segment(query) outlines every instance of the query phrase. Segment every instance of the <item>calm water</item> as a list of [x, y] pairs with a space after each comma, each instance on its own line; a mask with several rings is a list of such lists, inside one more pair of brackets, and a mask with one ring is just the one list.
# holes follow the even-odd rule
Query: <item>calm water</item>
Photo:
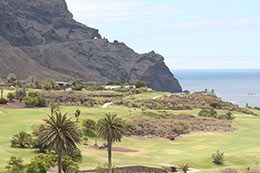
[[206, 87], [209, 91], [214, 88], [216, 94], [224, 100], [232, 102], [241, 106], [245, 106], [247, 102], [251, 106], [260, 106], [260, 69], [258, 70], [173, 70], [174, 75], [180, 82], [184, 90], [188, 90], [193, 92], [196, 91], [203, 91]]

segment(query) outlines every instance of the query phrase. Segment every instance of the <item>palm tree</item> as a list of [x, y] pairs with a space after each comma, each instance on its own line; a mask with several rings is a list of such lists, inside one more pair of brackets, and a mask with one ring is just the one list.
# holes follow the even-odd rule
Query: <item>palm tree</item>
[[20, 132], [14, 135], [11, 141], [9, 142], [11, 142], [11, 146], [14, 147], [18, 145], [19, 146], [23, 148], [27, 147], [25, 146], [30, 147], [32, 143], [32, 140], [31, 135], [23, 131]]
[[41, 138], [43, 145], [47, 147], [50, 150], [56, 149], [58, 156], [58, 172], [61, 173], [62, 166], [61, 168], [62, 155], [65, 154], [70, 150], [77, 147], [77, 144], [80, 144], [81, 134], [76, 123], [70, 118], [67, 117], [67, 113], [63, 115], [62, 114], [61, 112], [55, 112], [54, 115], [48, 116], [48, 119], [44, 119], [46, 126], [41, 132], [46, 134]]
[[51, 114], [52, 116], [55, 111], [59, 111], [59, 104], [54, 102], [52, 102], [51, 101], [50, 106], [50, 107]]
[[75, 113], [75, 118], [77, 119], [77, 123], [78, 122], [80, 114], [81, 114], [81, 112], [78, 108]]
[[97, 131], [99, 136], [103, 138], [103, 139], [107, 141], [108, 149], [108, 165], [109, 173], [112, 173], [112, 159], [111, 161], [112, 155], [112, 144], [115, 142], [120, 142], [123, 134], [124, 132], [124, 125], [122, 119], [119, 118], [118, 119], [116, 114], [112, 115], [110, 113], [106, 114], [104, 118], [100, 119], [98, 122]]

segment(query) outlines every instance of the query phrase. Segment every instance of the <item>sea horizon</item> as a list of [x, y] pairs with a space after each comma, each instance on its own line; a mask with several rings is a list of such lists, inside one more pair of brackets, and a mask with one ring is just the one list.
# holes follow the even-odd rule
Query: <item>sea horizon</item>
[[214, 89], [217, 96], [221, 98], [225, 101], [228, 101], [237, 104], [241, 106], [246, 106], [247, 104], [250, 106], [260, 106], [260, 69], [176, 69], [172, 71], [175, 76], [179, 81], [183, 89], [184, 90], [188, 90], [192, 92], [201, 91], [206, 89], [210, 90]]

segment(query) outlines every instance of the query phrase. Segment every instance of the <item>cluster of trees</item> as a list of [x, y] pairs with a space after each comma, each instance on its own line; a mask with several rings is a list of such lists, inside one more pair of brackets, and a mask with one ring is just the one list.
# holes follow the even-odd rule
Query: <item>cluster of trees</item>
[[208, 109], [210, 110], [206, 109], [202, 109], [198, 114], [200, 116], [204, 117], [208, 117], [220, 119], [233, 120], [235, 118], [231, 112], [228, 112], [224, 114], [220, 114], [220, 115], [213, 109]]
[[[74, 121], [72, 117], [70, 117], [66, 114], [62, 114], [59, 110], [58, 106], [53, 104], [51, 108], [51, 115], [48, 116], [48, 118], [44, 119], [45, 124], [40, 126], [34, 130], [32, 135], [22, 131], [13, 136], [12, 140], [10, 141], [12, 147], [19, 147], [23, 148], [30, 147], [35, 149], [39, 149], [43, 153], [33, 159], [30, 164], [23, 164], [22, 159], [14, 156], [11, 157], [6, 168], [7, 169], [12, 172], [26, 171], [27, 173], [38, 172], [46, 172], [51, 167], [58, 165], [58, 172], [61, 173], [62, 171], [67, 172], [69, 168], [77, 172], [79, 168], [79, 164], [78, 163], [82, 160], [82, 156], [78, 147], [82, 139], [82, 135], [77, 122], [80, 115], [80, 111], [78, 109], [75, 114], [77, 121]], [[116, 116], [109, 113], [105, 115], [105, 117], [100, 119], [97, 124], [93, 121], [89, 120], [83, 121], [83, 126], [88, 130], [96, 130], [98, 136], [103, 138], [107, 142], [108, 150], [108, 167], [109, 173], [112, 173], [112, 163], [111, 159], [112, 155], [112, 144], [115, 142], [120, 142], [124, 131], [124, 124], [122, 120]]]
[[6, 79], [6, 81], [5, 81], [2, 79], [0, 79], [0, 86], [4, 86], [7, 85], [5, 86], [21, 87], [34, 88], [38, 89], [42, 88], [40, 81], [34, 76], [33, 75], [28, 77], [28, 79], [23, 81], [18, 80], [15, 74], [11, 73], [10, 73]]

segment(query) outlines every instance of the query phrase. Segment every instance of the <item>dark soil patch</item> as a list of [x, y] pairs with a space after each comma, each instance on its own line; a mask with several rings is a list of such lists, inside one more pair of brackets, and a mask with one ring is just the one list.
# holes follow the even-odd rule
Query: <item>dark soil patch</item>
[[16, 101], [12, 101], [14, 102], [9, 102], [8, 104], [2, 105], [0, 103], [0, 108], [13, 109], [19, 109], [26, 108], [26, 105], [22, 102]]
[[139, 150], [130, 149], [126, 148], [118, 147], [114, 147], [113, 146], [112, 151], [123, 152], [139, 152]]

